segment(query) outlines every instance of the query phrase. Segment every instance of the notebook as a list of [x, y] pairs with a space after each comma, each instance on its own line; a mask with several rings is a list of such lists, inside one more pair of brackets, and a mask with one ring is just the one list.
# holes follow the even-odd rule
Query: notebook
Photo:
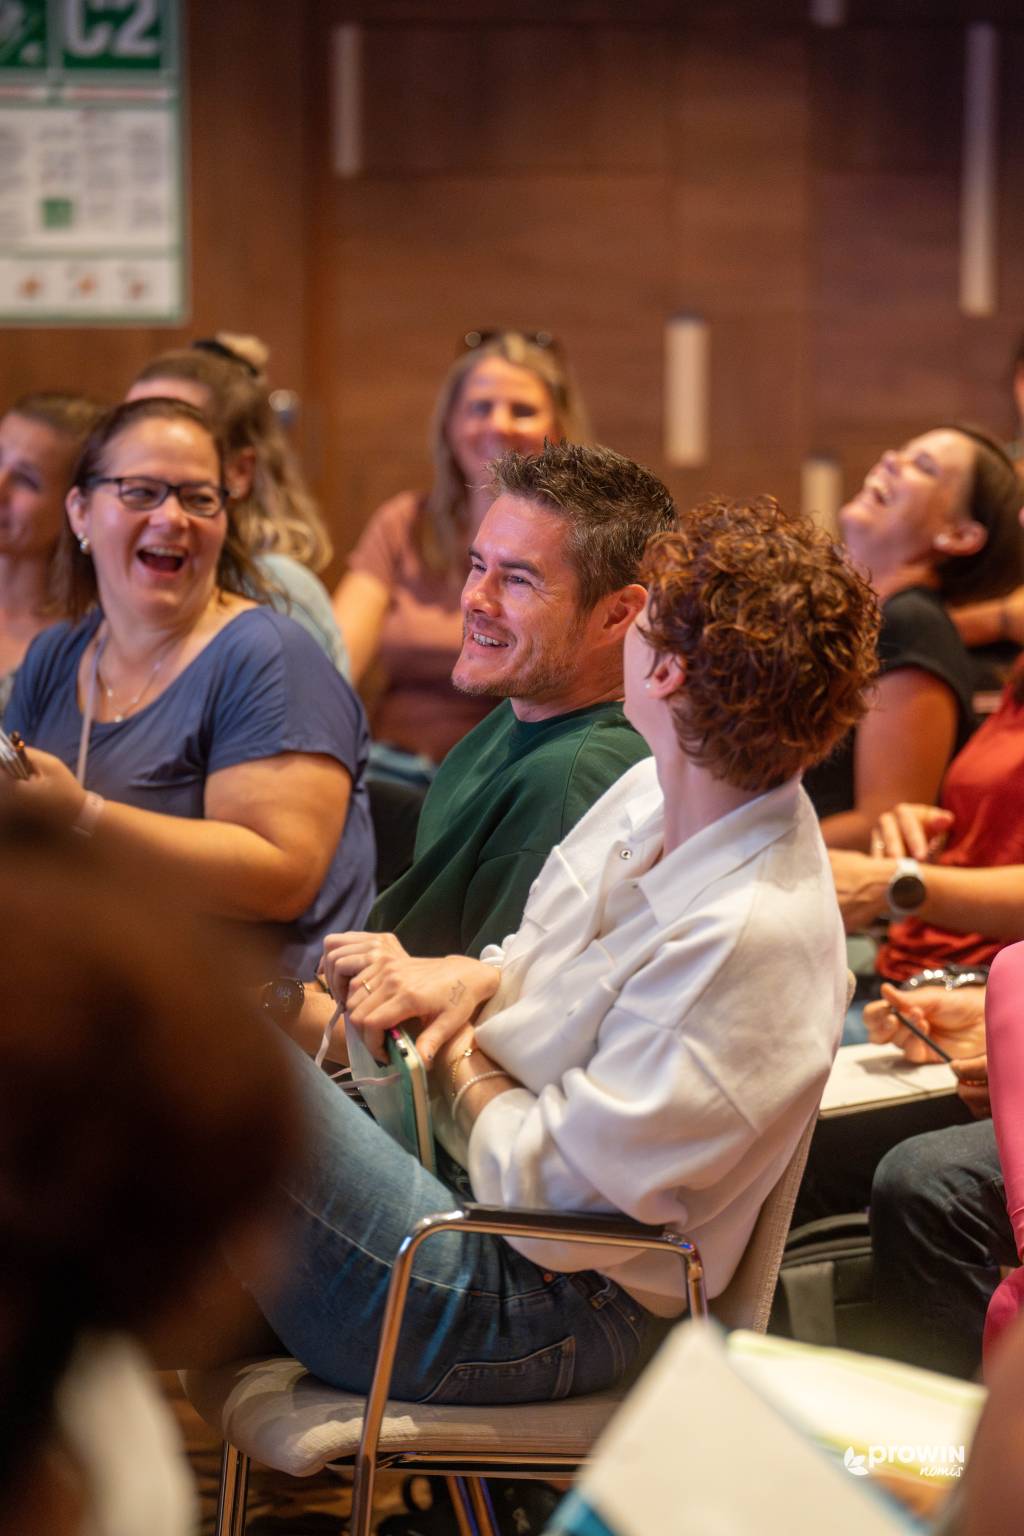
[[949, 1065], [940, 1061], [918, 1064], [910, 1063], [896, 1045], [859, 1044], [840, 1047], [821, 1100], [820, 1113], [825, 1117], [873, 1108], [890, 1107], [894, 1104], [956, 1092], [957, 1080]]

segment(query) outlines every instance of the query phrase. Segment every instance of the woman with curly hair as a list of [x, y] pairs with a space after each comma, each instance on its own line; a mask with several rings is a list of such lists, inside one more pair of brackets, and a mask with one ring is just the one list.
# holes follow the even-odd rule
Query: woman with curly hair
[[[448, 1208], [466, 1176], [476, 1198], [489, 1204], [620, 1212], [693, 1235], [700, 1246], [711, 1296], [728, 1284], [765, 1197], [779, 1177], [816, 1105], [838, 1042], [847, 991], [844, 942], [824, 845], [799, 775], [859, 718], [874, 666], [877, 608], [869, 587], [821, 531], [766, 499], [747, 504], [706, 501], [649, 544], [644, 567], [650, 599], [625, 642], [625, 711], [654, 754], [627, 771], [552, 852], [532, 889], [519, 930], [481, 958], [411, 959], [389, 935], [349, 933], [325, 941], [325, 976], [372, 1047], [385, 1028], [417, 1016], [419, 1052], [430, 1068], [440, 1144], [435, 1178], [304, 1062], [313, 1157], [287, 1190], [290, 1272], [283, 1289], [253, 1288], [277, 1337], [318, 1376], [356, 1391], [367, 1387], [388, 1270], [403, 1234], [423, 1214]], [[677, 1263], [663, 1256], [452, 1234], [419, 1256], [393, 1384], [397, 1397], [448, 1402], [540, 1400], [602, 1389], [641, 1365], [684, 1302]], [[507, 456], [494, 469], [500, 485], [527, 484], [539, 461]]]

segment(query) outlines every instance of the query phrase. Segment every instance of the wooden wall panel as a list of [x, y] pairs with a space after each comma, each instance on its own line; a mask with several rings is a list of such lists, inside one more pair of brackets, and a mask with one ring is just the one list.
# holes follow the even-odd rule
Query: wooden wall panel
[[1021, 33], [1002, 31], [1000, 250], [999, 315], [989, 318], [964, 317], [959, 310], [960, 162], [963, 104], [964, 33], [958, 25], [938, 24], [928, 27], [847, 29], [815, 39], [812, 95], [815, 130], [811, 221], [815, 263], [813, 348], [814, 450], [839, 454], [850, 491], [881, 449], [942, 420], [966, 418], [1005, 432], [1011, 427], [1005, 403], [1005, 361], [1012, 315], [1024, 298], [1019, 197], [1024, 119], [1014, 84], [1021, 63]]
[[709, 489], [736, 496], [769, 491], [792, 505], [798, 496], [799, 462], [805, 432], [808, 289], [808, 101], [806, 45], [802, 37], [780, 37], [754, 33], [725, 48], [721, 38], [696, 35], [678, 40], [674, 95], [671, 277], [674, 309], [692, 310], [709, 320], [711, 340], [710, 418], [711, 460], [707, 468], [672, 480], [685, 500]]
[[436, 27], [367, 27], [364, 40], [365, 168], [368, 176], [478, 173], [504, 175], [658, 170], [664, 167], [669, 57], [666, 50], [667, 35], [659, 29], [548, 26]]
[[377, 496], [409, 486], [408, 471], [419, 468], [412, 485], [425, 483], [427, 424], [440, 379], [469, 327], [550, 328], [570, 353], [599, 435], [644, 458], [656, 458], [660, 449], [661, 327], [667, 296], [658, 261], [667, 237], [665, 186], [658, 176], [619, 176], [610, 189], [607, 178], [580, 176], [392, 179], [351, 183], [336, 191], [340, 232], [332, 260], [318, 274], [315, 308], [325, 316], [324, 351], [315, 371], [325, 419], [321, 488], [342, 545], [351, 543], [375, 502], [363, 499], [369, 486]]
[[273, 377], [301, 389], [305, 382], [306, 154], [304, 82], [311, 49], [306, 31], [308, 0], [289, 0], [287, 25], [282, 27], [280, 9], [246, 0], [193, 0], [188, 12], [187, 47], [190, 112], [192, 220], [192, 319], [187, 329], [153, 328], [5, 328], [0, 331], [0, 403], [35, 387], [80, 388], [107, 399], [118, 399], [132, 375], [147, 358], [192, 336], [223, 328], [257, 332], [271, 345]]
[[[523, 0], [513, 19], [501, 0], [318, 0], [322, 43], [338, 20], [362, 20], [369, 92], [365, 177], [341, 184], [320, 161], [314, 296], [329, 356], [313, 342], [314, 393], [324, 411], [322, 482], [342, 549], [350, 545], [379, 496], [428, 473], [422, 434], [436, 384], [460, 331], [474, 324], [550, 325], [569, 345], [601, 438], [650, 462], [684, 502], [712, 489], [738, 494], [767, 488], [794, 502], [805, 455], [836, 453], [852, 486], [882, 447], [940, 418], [963, 415], [1007, 431], [1005, 361], [1024, 307], [1024, 96], [1024, 33], [1015, 12], [1002, 11], [1000, 313], [970, 320], [958, 312], [959, 196], [964, 21], [985, 18], [986, 7], [958, 0], [935, 7], [850, 0], [850, 26], [826, 31], [809, 26], [806, 6], [616, 5], [609, 0], [570, 0], [557, 11]], [[662, 462], [662, 325], [683, 310], [704, 314], [711, 326], [711, 459], [702, 469], [673, 471]]]

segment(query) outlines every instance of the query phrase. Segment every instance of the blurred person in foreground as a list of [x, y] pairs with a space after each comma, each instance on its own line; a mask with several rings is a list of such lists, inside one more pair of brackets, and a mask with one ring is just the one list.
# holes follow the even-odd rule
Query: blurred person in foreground
[[[411, 959], [389, 935], [342, 934], [325, 945], [326, 978], [373, 1049], [386, 1026], [418, 1017], [420, 1050], [430, 1069], [440, 1146], [435, 1178], [301, 1056], [311, 1157], [287, 1184], [290, 1267], [283, 1289], [249, 1283], [279, 1341], [321, 1378], [354, 1391], [368, 1387], [389, 1268], [403, 1236], [422, 1214], [448, 1209], [466, 1184], [487, 1204], [616, 1212], [689, 1233], [700, 1245], [712, 1297], [730, 1280], [764, 1199], [782, 1172], [819, 1098], [839, 1037], [846, 996], [845, 948], [824, 846], [800, 777], [860, 715], [874, 670], [878, 611], [869, 587], [822, 531], [766, 498], [748, 504], [709, 500], [651, 541], [640, 571], [650, 595], [625, 640], [625, 710], [654, 754], [621, 776], [549, 856], [533, 887], [518, 931], [482, 958]], [[602, 1389], [640, 1369], [684, 1304], [677, 1261], [611, 1250], [448, 1234], [417, 1257], [393, 1385], [396, 1398], [472, 1403], [544, 1400]]]
[[297, 1147], [294, 1090], [279, 1036], [253, 1017], [235, 980], [231, 952], [191, 915], [185, 887], [153, 872], [140, 860], [84, 841], [0, 794], [0, 881], [5, 1004], [0, 1029], [0, 1528], [4, 1536], [179, 1536], [193, 1529], [194, 1496], [176, 1429], [151, 1376], [146, 1348], [189, 1303], [193, 1286], [206, 1292], [215, 1246], [227, 1234], [244, 1246], [258, 1269], [270, 1260], [269, 1188]]

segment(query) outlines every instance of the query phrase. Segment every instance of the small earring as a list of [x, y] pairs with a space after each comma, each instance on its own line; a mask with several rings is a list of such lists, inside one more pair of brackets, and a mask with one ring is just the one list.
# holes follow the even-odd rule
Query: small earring
[[650, 679], [644, 682], [644, 687], [646, 691], [650, 691], [651, 685]]
[[78, 541], [80, 550], [82, 554], [88, 556], [91, 550], [89, 538], [85, 535], [80, 536]]

